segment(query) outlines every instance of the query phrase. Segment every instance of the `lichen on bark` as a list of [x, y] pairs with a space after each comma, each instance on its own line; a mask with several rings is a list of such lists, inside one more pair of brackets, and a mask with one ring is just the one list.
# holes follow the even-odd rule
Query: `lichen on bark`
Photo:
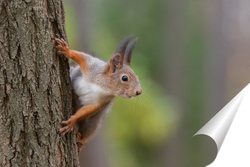
[[51, 39], [57, 34], [61, 37], [67, 40], [65, 28], [65, 17], [63, 5], [61, 0], [4, 0], [0, 2], [0, 162], [1, 166], [74, 166], [78, 166], [78, 161], [76, 141], [76, 136], [72, 133], [60, 138], [58, 134], [58, 130], [61, 126], [61, 121], [69, 117], [72, 113], [72, 106], [71, 85], [69, 75], [69, 67], [67, 59], [62, 56], [56, 56], [54, 47], [55, 43]]

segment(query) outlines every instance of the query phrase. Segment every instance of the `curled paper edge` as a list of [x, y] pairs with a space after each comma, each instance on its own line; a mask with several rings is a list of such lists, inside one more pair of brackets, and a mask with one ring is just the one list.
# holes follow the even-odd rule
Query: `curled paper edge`
[[224, 140], [236, 114], [243, 98], [250, 84], [249, 84], [240, 92], [225, 106], [208, 122], [196, 133], [193, 137], [197, 135], [204, 135], [208, 136], [212, 138], [216, 144], [217, 148], [217, 155], [219, 151]]

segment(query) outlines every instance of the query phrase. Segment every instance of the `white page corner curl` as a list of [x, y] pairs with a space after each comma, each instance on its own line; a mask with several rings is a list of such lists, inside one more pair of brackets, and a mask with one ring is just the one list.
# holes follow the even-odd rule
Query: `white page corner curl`
[[250, 155], [250, 94], [250, 84], [249, 84], [239, 93], [225, 106], [206, 124], [193, 136], [200, 135], [206, 135], [212, 138], [216, 144], [217, 148], [217, 155], [213, 163], [206, 167], [225, 167], [223, 166], [232, 167], [238, 166], [245, 167], [250, 167], [250, 160], [248, 156]]

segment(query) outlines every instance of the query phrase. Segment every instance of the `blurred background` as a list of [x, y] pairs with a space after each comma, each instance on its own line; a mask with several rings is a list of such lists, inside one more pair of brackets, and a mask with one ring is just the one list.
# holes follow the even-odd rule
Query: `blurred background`
[[134, 34], [133, 38], [139, 37], [133, 53], [132, 68], [139, 77], [143, 92], [139, 97], [132, 99], [117, 98], [112, 110], [106, 117], [101, 128], [93, 139], [87, 143], [80, 155], [81, 167], [195, 167], [202, 167], [212, 162], [216, 153], [215, 145], [207, 138], [191, 137], [248, 83], [250, 79], [250, 0], [212, 0], [208, 1], [192, 0], [104, 0], [64, 0], [64, 5], [66, 12], [66, 28], [71, 49], [82, 51], [89, 53], [108, 61], [120, 40], [130, 34]]

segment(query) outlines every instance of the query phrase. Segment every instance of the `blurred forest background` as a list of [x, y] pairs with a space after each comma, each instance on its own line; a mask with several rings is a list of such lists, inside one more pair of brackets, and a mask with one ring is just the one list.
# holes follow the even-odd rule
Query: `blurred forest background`
[[192, 0], [119, 0], [94, 0], [65, 0], [64, 4], [66, 11], [66, 28], [71, 49], [87, 52], [108, 61], [120, 40], [131, 34], [139, 38], [135, 47], [133, 55], [132, 68], [139, 77], [141, 82], [143, 92], [141, 96], [133, 99], [126, 99], [118, 98], [112, 110], [104, 120], [103, 125], [94, 138], [88, 143], [81, 153], [80, 158], [82, 167], [177, 167], [204, 166], [212, 161], [215, 156], [214, 146], [192, 136], [250, 81], [250, 0], [212, 0], [208, 1]]

